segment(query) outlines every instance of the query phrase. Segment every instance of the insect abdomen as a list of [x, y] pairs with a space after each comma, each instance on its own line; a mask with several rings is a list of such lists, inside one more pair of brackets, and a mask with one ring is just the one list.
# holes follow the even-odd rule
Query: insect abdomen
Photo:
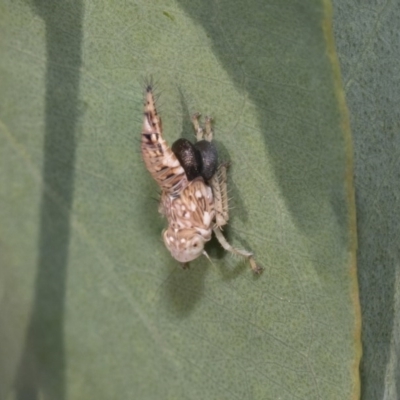
[[142, 154], [146, 167], [161, 189], [173, 193], [178, 192], [187, 185], [187, 180], [185, 172], [177, 158], [167, 144], [162, 135], [162, 128], [161, 119], [157, 113], [155, 102], [151, 86], [147, 86], [146, 91], [144, 117], [142, 133], [141, 148]]

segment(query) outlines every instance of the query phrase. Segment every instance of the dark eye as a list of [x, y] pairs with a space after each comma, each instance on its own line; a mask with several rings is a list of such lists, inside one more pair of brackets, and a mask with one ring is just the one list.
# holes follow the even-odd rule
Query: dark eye
[[218, 165], [218, 155], [217, 150], [213, 143], [205, 140], [200, 141], [195, 143], [194, 146], [199, 152], [201, 156], [202, 164], [201, 171], [201, 175], [206, 181], [210, 180], [215, 173]]
[[174, 142], [171, 149], [179, 161], [184, 170], [189, 181], [193, 180], [197, 177], [201, 176], [202, 164], [202, 159], [201, 155], [199, 151], [191, 142], [183, 138], [181, 138]]
[[198, 243], [194, 243], [193, 247], [197, 247], [198, 245]]

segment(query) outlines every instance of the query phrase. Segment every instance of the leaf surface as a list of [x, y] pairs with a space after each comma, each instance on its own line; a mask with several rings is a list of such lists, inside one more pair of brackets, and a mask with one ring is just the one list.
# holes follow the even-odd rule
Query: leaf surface
[[[333, 44], [329, 3], [318, 1], [230, 2], [226, 1], [110, 2], [60, 2], [54, 5], [38, 0], [30, 3], [18, 1], [0, 5], [0, 131], [2, 172], [0, 190], [1, 299], [0, 310], [0, 398], [87, 399], [345, 399], [356, 398], [358, 391], [358, 363], [360, 354], [358, 297], [355, 273], [355, 236], [349, 128]], [[184, 272], [170, 256], [159, 237], [165, 223], [157, 212], [157, 188], [142, 164], [138, 143], [142, 125], [143, 80], [151, 75], [157, 83], [165, 136], [170, 143], [179, 137], [193, 138], [189, 115], [196, 111], [215, 117], [215, 137], [222, 159], [230, 161], [231, 224], [225, 231], [232, 244], [252, 250], [265, 269], [263, 276], [254, 278], [248, 267], [211, 243], [208, 249], [213, 264], [200, 257]]]
[[359, 239], [358, 253], [360, 292], [363, 322], [363, 358], [361, 366], [362, 396], [364, 400], [396, 399], [400, 398], [400, 349], [399, 345], [400, 329], [400, 226], [399, 222], [400, 208], [399, 178], [400, 164], [400, 80], [398, 55], [400, 50], [398, 34], [398, 22], [400, 18], [400, 4], [394, 0], [377, 3], [368, 2], [359, 7], [348, 1], [335, 1], [335, 30], [345, 89], [349, 107], [355, 147], [355, 175], [358, 235]]

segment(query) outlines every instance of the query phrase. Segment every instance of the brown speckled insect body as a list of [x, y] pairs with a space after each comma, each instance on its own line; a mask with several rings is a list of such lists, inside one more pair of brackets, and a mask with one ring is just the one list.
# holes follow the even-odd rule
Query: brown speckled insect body
[[251, 252], [234, 248], [226, 240], [220, 228], [228, 223], [229, 217], [226, 178], [227, 164], [218, 164], [217, 150], [212, 142], [213, 133], [211, 125], [211, 118], [206, 118], [205, 129], [200, 126], [199, 121], [200, 114], [195, 114], [192, 118], [197, 140], [194, 144], [183, 138], [177, 140], [170, 148], [163, 137], [161, 119], [158, 115], [151, 85], [146, 86], [144, 117], [141, 145], [142, 156], [148, 170], [162, 190], [159, 208], [159, 212], [167, 218], [168, 226], [163, 232], [164, 243], [173, 257], [184, 265], [203, 254], [207, 256], [203, 246], [211, 239], [213, 231], [223, 248], [234, 254], [247, 258], [254, 273], [259, 273], [263, 270], [256, 263]]

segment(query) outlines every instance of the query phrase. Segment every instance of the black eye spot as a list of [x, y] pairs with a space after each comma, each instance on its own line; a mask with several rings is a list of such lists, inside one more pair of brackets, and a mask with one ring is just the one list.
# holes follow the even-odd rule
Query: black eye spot
[[201, 171], [201, 175], [206, 181], [210, 180], [215, 173], [217, 169], [218, 163], [218, 155], [217, 150], [213, 143], [205, 140], [200, 141], [195, 143], [194, 147], [198, 150], [201, 156], [202, 164]]
[[193, 246], [196, 247], [199, 245], [196, 243], [195, 242]]
[[202, 161], [200, 153], [193, 145], [191, 142], [183, 138], [181, 138], [174, 142], [171, 149], [179, 161], [184, 170], [189, 181], [193, 180], [197, 177], [201, 176]]

